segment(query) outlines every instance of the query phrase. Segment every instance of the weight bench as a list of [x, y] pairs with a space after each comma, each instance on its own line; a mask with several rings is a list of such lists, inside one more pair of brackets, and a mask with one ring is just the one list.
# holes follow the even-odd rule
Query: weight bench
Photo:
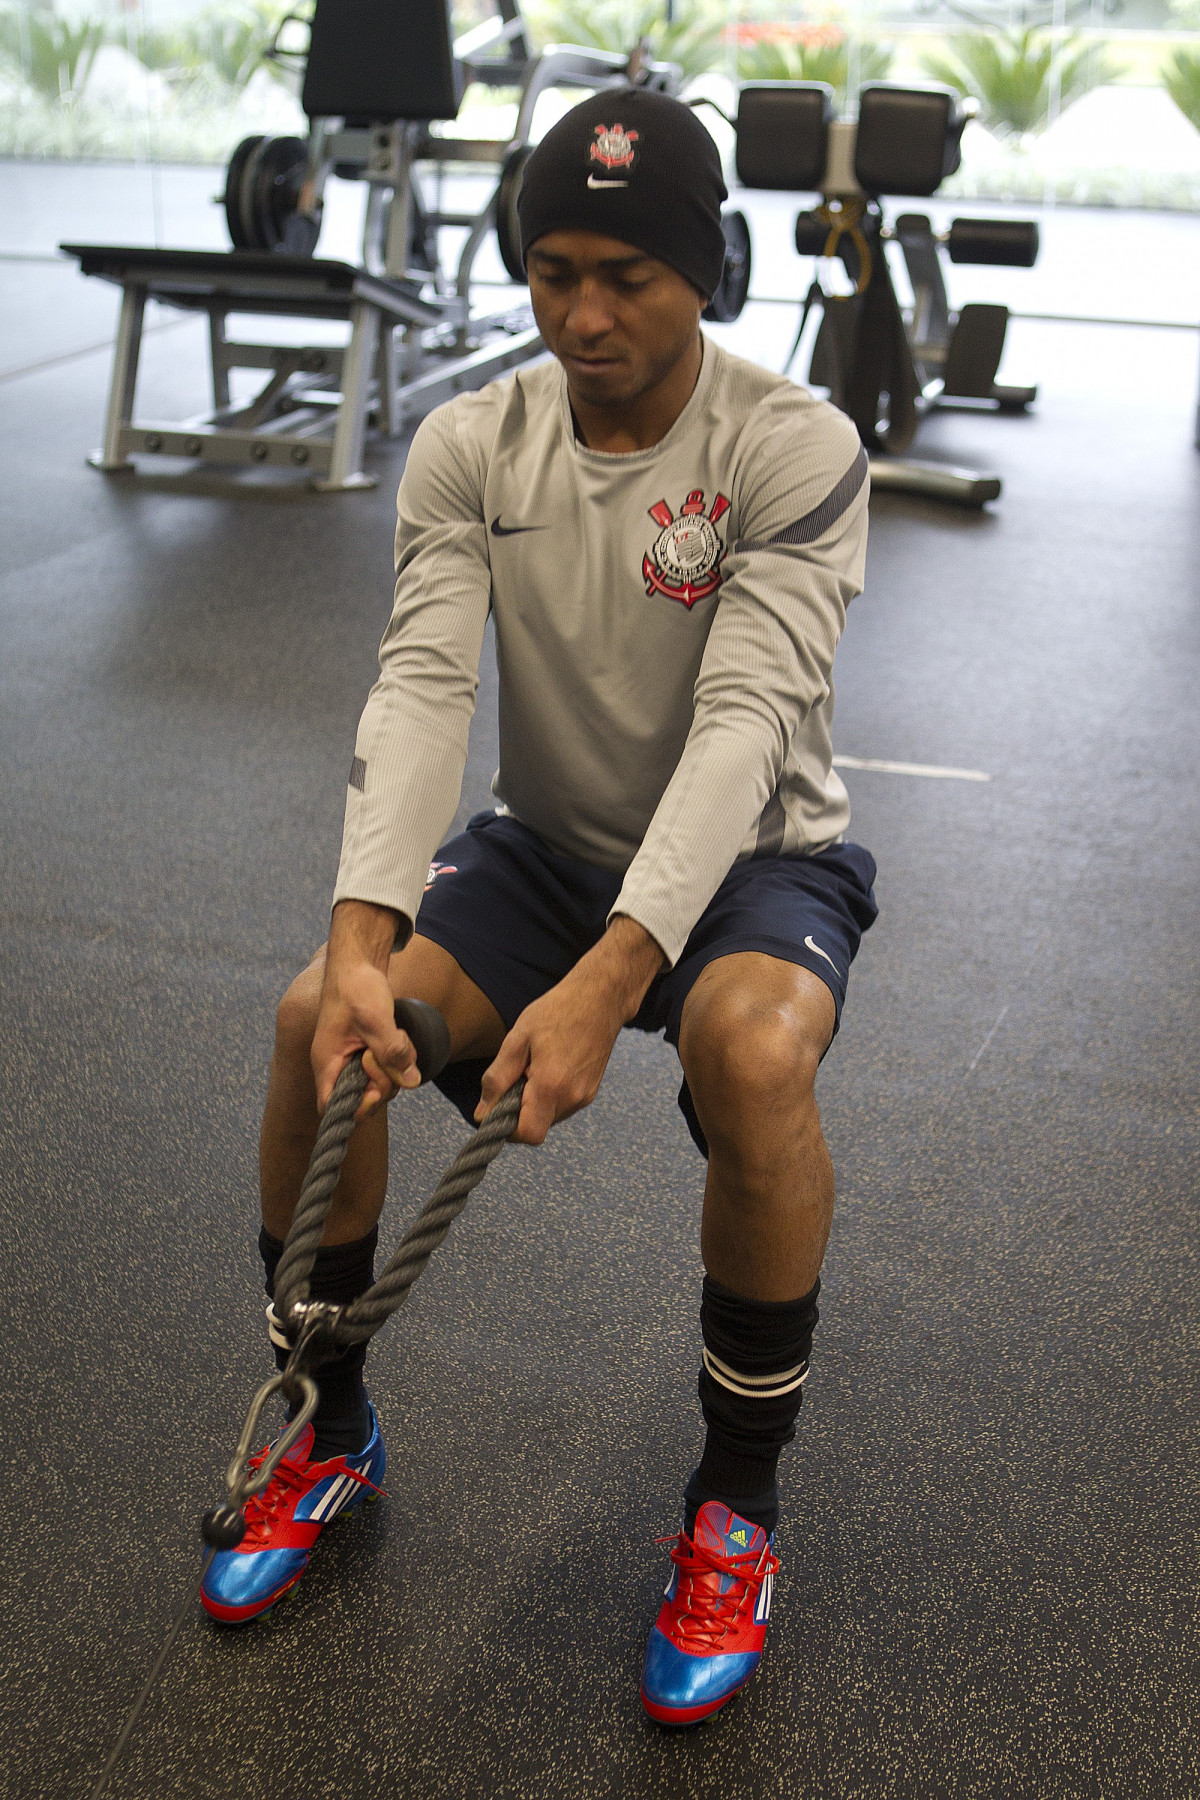
[[[257, 252], [209, 252], [66, 245], [62, 249], [79, 259], [83, 274], [114, 282], [123, 289], [103, 443], [89, 461], [104, 472], [130, 470], [132, 453], [305, 469], [321, 489], [336, 490], [374, 484], [362, 471], [364, 437], [372, 395], [381, 397], [387, 431], [394, 436], [402, 428], [395, 329], [423, 330], [440, 323], [440, 314], [412, 286], [339, 262]], [[150, 297], [180, 310], [205, 313], [209, 320], [214, 412], [174, 424], [134, 419], [133, 410], [145, 306]], [[279, 346], [231, 341], [225, 334], [230, 312], [347, 321], [351, 328], [348, 346]], [[431, 371], [408, 385], [407, 398], [431, 406], [478, 381], [471, 357], [452, 368]], [[541, 344], [535, 330], [516, 333], [506, 351], [486, 350], [487, 376], [521, 361]], [[269, 379], [252, 403], [231, 407], [229, 375], [234, 367], [269, 370]]]

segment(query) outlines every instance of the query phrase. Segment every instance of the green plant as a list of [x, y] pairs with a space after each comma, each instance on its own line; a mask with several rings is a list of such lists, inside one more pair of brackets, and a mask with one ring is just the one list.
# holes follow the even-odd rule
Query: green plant
[[541, 40], [578, 44], [622, 52], [631, 51], [643, 38], [649, 42], [652, 57], [680, 64], [685, 81], [702, 74], [721, 63], [722, 23], [691, 10], [689, 16], [666, 23], [663, 0], [638, 0], [631, 6], [619, 0], [599, 0], [598, 4], [588, 5], [585, 0], [560, 0], [559, 4], [544, 9], [536, 15]]
[[[1055, 41], [1046, 31], [1031, 27], [1008, 32], [962, 33], [952, 37], [947, 53], [927, 52], [922, 59], [926, 71], [938, 80], [981, 102], [980, 122], [999, 136], [1018, 136], [1043, 130], [1048, 122], [1054, 77]], [[1103, 47], [1091, 45], [1072, 33], [1059, 42], [1058, 103], [1060, 112], [1091, 89], [1112, 80], [1117, 72]]]
[[[794, 80], [827, 82], [840, 98], [844, 97], [849, 77], [852, 42], [835, 27], [815, 29], [811, 35], [802, 39], [784, 40], [764, 37], [741, 47], [738, 58], [738, 72], [745, 80]], [[858, 45], [858, 82], [884, 79], [890, 71], [894, 53], [890, 46], [863, 39]]]
[[1178, 48], [1166, 63], [1163, 73], [1163, 84], [1172, 99], [1194, 127], [1200, 131], [1200, 50]]
[[179, 81], [194, 80], [211, 71], [219, 80], [235, 90], [241, 91], [261, 65], [278, 74], [274, 64], [262, 61], [273, 40], [278, 24], [288, 7], [277, 0], [249, 0], [248, 4], [206, 11], [177, 28], [143, 32], [136, 49], [141, 63]]
[[48, 12], [27, 8], [0, 13], [0, 54], [18, 67], [31, 87], [46, 98], [66, 100], [77, 97], [85, 88], [96, 53], [106, 39], [106, 27], [102, 21], [86, 17], [74, 23]]

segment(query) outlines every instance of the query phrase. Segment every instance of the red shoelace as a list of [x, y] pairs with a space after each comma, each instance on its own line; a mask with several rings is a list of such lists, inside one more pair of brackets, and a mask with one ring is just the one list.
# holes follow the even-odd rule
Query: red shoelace
[[[280, 1512], [291, 1493], [305, 1489], [307, 1472], [306, 1465], [298, 1465], [285, 1458], [278, 1466], [266, 1488], [248, 1499], [245, 1505], [246, 1533], [239, 1547], [243, 1552], [264, 1548], [269, 1542]], [[381, 1495], [385, 1492], [365, 1476], [347, 1466], [335, 1471]], [[250, 1459], [250, 1469], [257, 1469], [268, 1454], [269, 1445]]]
[[[672, 1628], [682, 1647], [704, 1653], [716, 1652], [727, 1634], [735, 1627], [742, 1611], [756, 1599], [764, 1578], [779, 1571], [779, 1560], [766, 1544], [759, 1554], [749, 1551], [733, 1555], [721, 1554], [680, 1532], [670, 1555], [681, 1572], [675, 1599], [676, 1614]], [[731, 1578], [732, 1585], [722, 1594], [721, 1577]]]

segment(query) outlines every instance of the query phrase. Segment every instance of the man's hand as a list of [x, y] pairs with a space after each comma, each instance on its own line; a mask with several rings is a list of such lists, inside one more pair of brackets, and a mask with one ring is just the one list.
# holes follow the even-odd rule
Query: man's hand
[[656, 941], [631, 918], [615, 917], [606, 934], [560, 983], [523, 1011], [482, 1080], [482, 1100], [475, 1114], [478, 1123], [522, 1074], [527, 1078], [515, 1142], [541, 1145], [552, 1125], [589, 1105], [596, 1095], [619, 1030], [635, 1013], [665, 958]]
[[333, 911], [319, 1014], [311, 1052], [319, 1112], [323, 1113], [340, 1072], [355, 1050], [364, 1049], [363, 1067], [370, 1081], [356, 1116], [360, 1121], [403, 1087], [416, 1087], [421, 1080], [410, 1038], [395, 1026], [393, 998], [386, 973], [395, 940], [398, 915], [388, 909], [356, 901], [342, 901]]

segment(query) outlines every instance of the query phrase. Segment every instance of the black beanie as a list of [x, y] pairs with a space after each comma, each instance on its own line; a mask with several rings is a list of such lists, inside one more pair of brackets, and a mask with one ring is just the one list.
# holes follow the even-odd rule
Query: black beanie
[[726, 246], [719, 213], [727, 194], [716, 143], [691, 109], [668, 95], [642, 88], [627, 88], [594, 95], [568, 112], [543, 139], [526, 162], [517, 204], [523, 257], [539, 237], [558, 229], [584, 229], [619, 239], [670, 265], [710, 299], [722, 277]]

